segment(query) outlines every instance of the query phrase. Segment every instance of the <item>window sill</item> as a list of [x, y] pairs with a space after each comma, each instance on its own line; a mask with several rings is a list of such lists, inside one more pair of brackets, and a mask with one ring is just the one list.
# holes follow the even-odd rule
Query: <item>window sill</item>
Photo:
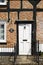
[[1, 3], [0, 1], [0, 5], [7, 5], [7, 2]]

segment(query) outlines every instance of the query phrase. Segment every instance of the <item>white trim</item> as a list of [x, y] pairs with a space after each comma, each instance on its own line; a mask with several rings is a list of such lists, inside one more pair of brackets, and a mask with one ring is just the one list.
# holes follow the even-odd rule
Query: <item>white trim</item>
[[3, 4], [1, 1], [0, 4], [1, 5], [7, 5], [7, 0], [4, 0]]
[[[31, 33], [32, 25], [30, 24], [20, 24], [18, 28], [19, 28], [19, 55], [31, 55]], [[27, 29], [24, 29], [24, 25], [26, 28]], [[27, 40], [28, 41], [23, 41], [23, 40]], [[22, 30], [22, 31], [21, 32], [21, 30]]]
[[4, 28], [5, 34], [4, 32], [5, 43], [6, 41], [6, 32], [7, 34], [6, 30], [6, 26], [7, 26], [5, 21], [5, 27], [4, 25], [5, 30]]
[[14, 48], [0, 48], [0, 52], [14, 52]]
[[[43, 44], [39, 43], [39, 53], [40, 51], [43, 52]], [[36, 48], [37, 50], [38, 53], [38, 43]]]
[[5, 43], [6, 41], [6, 21], [0, 21], [0, 24], [4, 24], [4, 40], [0, 40], [0, 43]]
[[43, 44], [40, 43], [39, 46], [39, 51], [43, 52]]

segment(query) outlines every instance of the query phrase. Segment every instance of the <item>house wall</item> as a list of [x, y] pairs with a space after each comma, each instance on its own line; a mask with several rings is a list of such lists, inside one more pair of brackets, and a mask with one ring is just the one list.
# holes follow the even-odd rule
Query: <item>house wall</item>
[[[6, 20], [7, 28], [7, 32], [6, 34], [7, 36], [6, 35], [7, 39], [6, 43], [8, 44], [5, 45], [0, 45], [0, 48], [4, 48], [3, 47], [8, 48], [12, 48], [16, 45], [17, 41], [16, 43], [17, 40], [17, 37], [16, 24], [14, 24], [17, 19], [18, 21], [18, 13], [16, 12], [10, 12], [10, 20], [11, 21], [7, 22], [8, 18], [8, 13], [4, 12], [0, 12], [0, 20]], [[40, 43], [43, 44], [43, 12], [37, 12], [36, 15], [37, 29], [36, 33], [37, 33], [36, 37], [37, 35], [37, 41], [38, 39]], [[33, 20], [33, 12], [31, 11], [32, 12], [28, 11], [29, 12], [25, 11], [27, 12], [22, 11], [24, 12], [21, 11], [19, 15], [19, 20], [29, 20], [29, 21]], [[17, 1], [11, 0], [10, 3], [10, 8], [12, 8], [19, 9], [21, 4], [20, 5], [21, 1], [17, 0], [19, 1], [15, 0]], [[29, 9], [32, 8], [33, 10], [33, 6], [26, 0], [26, 1], [23, 0], [22, 4], [24, 4], [22, 6], [24, 7], [21, 7], [26, 9], [29, 8]], [[43, 8], [43, 1], [41, 1], [37, 6], [37, 8]], [[14, 29], [14, 32], [13, 33], [9, 32], [9, 29], [12, 28]], [[7, 8], [7, 7], [6, 6], [6, 8]], [[12, 22], [12, 23], [11, 24], [11, 22]]]

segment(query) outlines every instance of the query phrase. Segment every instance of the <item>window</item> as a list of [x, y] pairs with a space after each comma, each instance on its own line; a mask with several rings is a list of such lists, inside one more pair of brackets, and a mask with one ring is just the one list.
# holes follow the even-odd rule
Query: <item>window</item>
[[1, 42], [4, 43], [6, 42], [6, 22], [2, 21], [4, 22], [0, 21], [0, 44]]
[[7, 4], [7, 0], [0, 0], [0, 5], [6, 5]]

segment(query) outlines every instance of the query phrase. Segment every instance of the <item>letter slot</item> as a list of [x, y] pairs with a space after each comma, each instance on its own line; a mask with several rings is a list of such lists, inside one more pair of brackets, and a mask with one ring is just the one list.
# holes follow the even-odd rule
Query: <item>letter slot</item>
[[25, 38], [23, 41], [27, 41]]

